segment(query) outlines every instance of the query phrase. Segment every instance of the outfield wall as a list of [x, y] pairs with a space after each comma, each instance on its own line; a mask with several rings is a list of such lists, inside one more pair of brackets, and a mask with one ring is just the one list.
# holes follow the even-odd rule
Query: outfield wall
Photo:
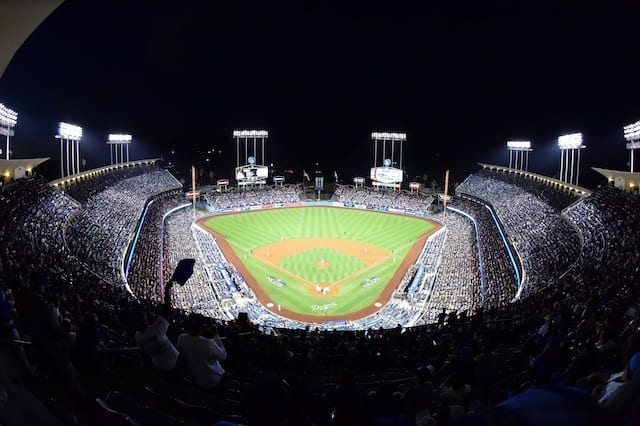
[[[359, 204], [330, 201], [300, 201], [291, 203], [278, 203], [257, 205], [238, 207], [223, 209], [215, 209], [207, 203], [206, 210], [213, 214], [220, 214], [251, 211], [267, 209], [284, 208], [297, 207], [314, 206], [335, 207], [350, 208], [383, 212], [420, 217], [426, 217], [433, 220], [429, 215], [417, 211], [405, 209], [400, 209], [383, 206], [377, 207], [370, 207], [364, 204]], [[441, 222], [436, 220], [437, 223]]]

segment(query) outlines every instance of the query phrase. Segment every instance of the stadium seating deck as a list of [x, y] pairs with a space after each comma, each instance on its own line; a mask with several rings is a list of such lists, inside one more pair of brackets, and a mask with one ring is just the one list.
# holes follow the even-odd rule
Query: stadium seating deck
[[[383, 419], [411, 425], [426, 417], [444, 426], [468, 415], [513, 416], [512, 398], [527, 390], [582, 389], [583, 410], [592, 403], [599, 422], [629, 424], [634, 401], [598, 406], [589, 393], [601, 395], [601, 388], [616, 372], [625, 371], [620, 386], [629, 388], [638, 369], [640, 289], [640, 229], [636, 223], [640, 197], [603, 186], [579, 202], [483, 172], [471, 176], [457, 190], [490, 203], [523, 262], [528, 287], [516, 301], [510, 301], [515, 289], [500, 245], [481, 246], [480, 251], [489, 282], [502, 284], [485, 290], [486, 304], [482, 307], [476, 233], [470, 218], [448, 212], [444, 231], [430, 241], [440, 258], [426, 246], [419, 259], [425, 279], [412, 296], [399, 298], [382, 313], [392, 317], [420, 315], [419, 326], [378, 329], [376, 323], [359, 330], [323, 330], [312, 327], [295, 328], [279, 323], [248, 324], [225, 317], [205, 318], [205, 334], [216, 324], [227, 352], [225, 380], [217, 390], [204, 392], [183, 379], [187, 375], [181, 360], [172, 373], [155, 370], [146, 354], [133, 347], [139, 309], [157, 313], [155, 294], [149, 287], [160, 272], [154, 268], [147, 282], [143, 271], [159, 259], [144, 252], [159, 243], [157, 238], [141, 239], [130, 272], [135, 298], [125, 290], [121, 272], [123, 256], [149, 199], [157, 199], [158, 212], [149, 211], [141, 232], [156, 234], [161, 211], [179, 201], [168, 194], [176, 185], [165, 171], [156, 170], [115, 180], [79, 204], [35, 176], [0, 191], [0, 254], [3, 336], [9, 344], [0, 346], [0, 384], [12, 402], [24, 391], [33, 397], [20, 399], [46, 415], [52, 424], [211, 424], [221, 420], [250, 425], [287, 419], [290, 424], [330, 425], [356, 418], [361, 425], [379, 424]], [[231, 289], [226, 285], [230, 276], [241, 298], [221, 297], [228, 302], [241, 301], [236, 308], [206, 305], [212, 314], [247, 312], [254, 321], [250, 293], [223, 258], [206, 263], [222, 265], [225, 270], [196, 269], [195, 277], [211, 280], [206, 293], [188, 286], [175, 289], [175, 302], [192, 306]], [[165, 274], [180, 257], [211, 250], [196, 230], [186, 226], [188, 244], [163, 247]], [[476, 220], [480, 240], [493, 240], [497, 234], [483, 207], [463, 199], [456, 205]], [[167, 334], [172, 343], [188, 327], [188, 311], [173, 311]], [[170, 239], [191, 220], [179, 210], [167, 219], [165, 233]], [[0, 408], [0, 423], [15, 424], [15, 412]], [[410, 297], [426, 295], [424, 308], [417, 308]]]

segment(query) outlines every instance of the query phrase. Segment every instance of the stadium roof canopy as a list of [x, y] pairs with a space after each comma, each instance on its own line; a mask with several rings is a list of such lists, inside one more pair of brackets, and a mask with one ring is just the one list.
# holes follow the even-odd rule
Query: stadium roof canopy
[[31, 34], [59, 5], [63, 3], [63, 0], [23, 0], [19, 1], [0, 1], [0, 78], [2, 76], [12, 58], [24, 42]]
[[614, 183], [615, 188], [623, 189], [629, 191], [636, 190], [640, 188], [640, 172], [619, 171], [607, 169], [592, 167], [593, 170], [599, 173], [605, 177], [610, 183]]
[[0, 159], [0, 175], [6, 179], [11, 179], [15, 177], [15, 170], [21, 167], [26, 171], [30, 173], [36, 167], [49, 159], [49, 157], [44, 158], [18, 159], [12, 159], [8, 160], [4, 159]]

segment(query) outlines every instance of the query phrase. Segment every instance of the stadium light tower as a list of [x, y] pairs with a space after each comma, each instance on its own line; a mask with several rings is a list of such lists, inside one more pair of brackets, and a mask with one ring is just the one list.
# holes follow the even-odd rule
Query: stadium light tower
[[18, 113], [0, 103], [0, 135], [6, 136], [6, 160], [10, 160], [10, 139], [14, 134], [14, 128], [17, 123], [17, 119]]
[[[401, 170], [403, 158], [402, 151], [402, 143], [407, 141], [406, 133], [384, 132], [372, 132], [371, 138], [374, 142], [374, 167], [378, 167], [377, 159], [378, 149], [378, 143], [382, 142], [382, 157], [383, 161], [388, 158], [386, 155], [386, 148], [387, 142], [390, 142], [391, 148], [391, 165], [393, 168], [397, 162]], [[395, 162], [395, 148], [396, 142], [399, 142], [400, 150], [399, 161]]]
[[[507, 146], [509, 153], [509, 168], [514, 168], [518, 170], [528, 170], [528, 162], [529, 152], [532, 151], [530, 141], [507, 141]], [[515, 152], [515, 162], [513, 161], [514, 154]]]
[[[55, 137], [60, 140], [60, 156], [61, 178], [78, 173], [80, 170], [80, 163], [79, 144], [82, 138], [82, 128], [78, 126], [63, 122], [59, 123], [58, 133]], [[66, 153], [66, 176], [65, 173], [65, 151]], [[71, 150], [69, 146], [71, 142]], [[71, 159], [69, 158], [71, 152]]]
[[632, 173], [635, 172], [634, 167], [634, 151], [640, 147], [640, 121], [636, 122], [626, 126], [624, 126], [624, 137], [627, 142], [626, 147], [630, 152], [630, 170]]
[[[583, 140], [582, 133], [572, 133], [558, 137], [558, 145], [561, 151], [560, 174], [560, 180], [568, 184], [578, 185], [580, 165], [580, 151], [586, 147], [582, 144]], [[577, 167], [574, 167], [576, 153], [577, 151]], [[571, 162], [569, 165], [569, 154], [571, 154]], [[576, 173], [575, 183], [574, 181], [574, 169]]]
[[[265, 139], [268, 138], [268, 130], [233, 130], [233, 137], [236, 143], [237, 159], [236, 167], [240, 167], [240, 158], [244, 161], [251, 157], [255, 160], [255, 164], [260, 165], [266, 165], [265, 158]], [[248, 150], [248, 140], [253, 139], [253, 149], [250, 154]], [[241, 157], [240, 152], [240, 145], [241, 141], [244, 141], [244, 155]], [[261, 153], [261, 157], [258, 156], [257, 149], [257, 140], [260, 140]]]
[[[402, 150], [403, 144], [407, 139], [406, 133], [386, 132], [371, 132], [371, 138], [374, 143], [374, 165], [370, 170], [370, 177], [372, 181], [372, 185], [376, 187], [391, 188], [395, 190], [400, 190], [404, 175], [403, 170], [403, 157]], [[399, 143], [399, 161], [396, 160], [395, 147]], [[381, 144], [382, 162], [378, 164], [378, 152]], [[390, 142], [390, 155], [387, 154], [387, 142]]]
[[129, 162], [129, 145], [132, 141], [132, 136], [129, 134], [109, 134], [107, 143], [110, 149], [110, 153], [111, 165], [125, 162], [125, 151], [124, 147], [126, 146], [126, 162]]

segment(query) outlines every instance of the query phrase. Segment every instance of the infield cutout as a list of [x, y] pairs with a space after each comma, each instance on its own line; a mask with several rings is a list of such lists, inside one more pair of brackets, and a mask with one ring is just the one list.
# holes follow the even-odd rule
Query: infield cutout
[[[252, 250], [253, 256], [277, 269], [282, 273], [287, 275], [306, 285], [312, 295], [318, 296], [317, 285], [327, 287], [327, 291], [319, 294], [326, 295], [334, 293], [338, 286], [351, 279], [363, 273], [377, 265], [393, 257], [391, 252], [374, 245], [353, 240], [330, 238], [302, 238], [298, 239], [282, 240]], [[357, 258], [364, 262], [365, 267], [343, 277], [332, 283], [318, 283], [310, 281], [280, 266], [279, 262], [288, 257], [300, 254], [305, 251], [320, 248], [329, 249], [345, 255]], [[330, 267], [330, 262], [320, 258], [315, 264], [315, 268], [322, 270]]]

